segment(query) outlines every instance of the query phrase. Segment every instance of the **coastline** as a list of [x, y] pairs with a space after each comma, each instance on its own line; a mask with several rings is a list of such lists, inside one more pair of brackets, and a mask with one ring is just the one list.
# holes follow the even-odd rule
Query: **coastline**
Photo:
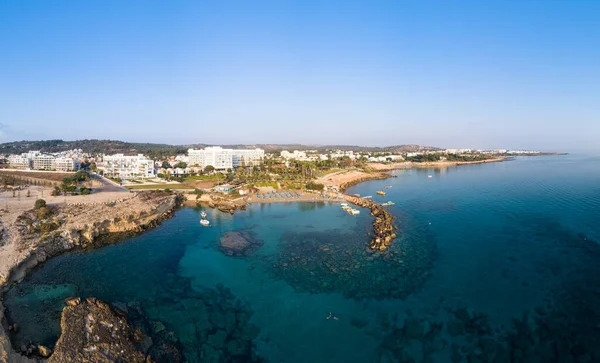
[[511, 157], [499, 157], [490, 159], [474, 161], [447, 161], [425, 162], [419, 163], [411, 162], [393, 163], [389, 164], [373, 163], [368, 164], [369, 167], [376, 171], [388, 171], [408, 169], [415, 168], [441, 168], [457, 166], [462, 165], [470, 165], [490, 163], [498, 162], [502, 162], [511, 160]]
[[[91, 246], [97, 247], [115, 242], [109, 237], [124, 234], [141, 233], [158, 225], [162, 221], [171, 217], [180, 204], [175, 194], [171, 194], [168, 202], [159, 204], [138, 200], [149, 193], [166, 194], [156, 191], [139, 192], [135, 197], [121, 201], [118, 208], [112, 208], [113, 215], [93, 211], [87, 214], [89, 222], [66, 231], [61, 229], [62, 234], [55, 236], [64, 243], [60, 244], [39, 240], [28, 248], [25, 254], [11, 260], [5, 265], [0, 267], [0, 363], [9, 362], [35, 362], [36, 360], [20, 354], [13, 349], [8, 334], [8, 328], [1, 297], [11, 283], [20, 281], [31, 269], [48, 259], [78, 247]], [[343, 193], [346, 189], [365, 181], [386, 179], [393, 176], [385, 171], [419, 167], [443, 167], [505, 161], [506, 157], [482, 161], [472, 162], [446, 162], [424, 163], [417, 165], [406, 163], [386, 165], [374, 172], [346, 171], [330, 174], [316, 180], [327, 186], [339, 188], [340, 193], [324, 192], [328, 195], [340, 197], [344, 200], [328, 199], [314, 193], [304, 192], [301, 198], [283, 199], [261, 199], [246, 196], [226, 203], [241, 202], [242, 210], [246, 203], [282, 203], [305, 202], [325, 202], [336, 203], [344, 201], [370, 210], [375, 219], [373, 223], [374, 235], [369, 243], [369, 248], [374, 251], [384, 251], [396, 237], [394, 219], [385, 209], [373, 201]], [[137, 202], [137, 216], [129, 215], [121, 220], [117, 216], [127, 204]], [[63, 205], [61, 211], [70, 216], [71, 208], [87, 206], [83, 203]], [[0, 247], [0, 252], [8, 246], [20, 242], [18, 236], [11, 235], [9, 243]], [[209, 196], [202, 196], [198, 202], [213, 202]], [[97, 209], [105, 206], [101, 203], [87, 205]], [[212, 206], [230, 214], [233, 210]], [[188, 199], [189, 205], [195, 202]]]
[[[58, 229], [45, 234], [33, 234], [18, 223], [31, 211], [26, 211], [14, 220], [8, 220], [3, 214], [3, 243], [0, 247], [0, 256], [7, 262], [0, 266], [0, 299], [11, 284], [22, 280], [29, 271], [46, 260], [77, 248], [96, 247], [110, 244], [120, 240], [119, 236], [128, 236], [142, 233], [159, 225], [162, 221], [172, 217], [174, 212], [181, 204], [178, 195], [162, 192], [146, 192], [112, 203], [79, 203], [54, 206], [57, 217], [66, 220]], [[35, 362], [36, 360], [21, 354], [13, 349], [8, 333], [9, 329], [3, 305], [0, 301], [0, 362]]]

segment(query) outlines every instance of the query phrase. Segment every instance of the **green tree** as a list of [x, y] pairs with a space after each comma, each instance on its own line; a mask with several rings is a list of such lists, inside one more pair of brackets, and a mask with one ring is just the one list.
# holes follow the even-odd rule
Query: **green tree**
[[208, 165], [204, 168], [205, 172], [210, 173], [214, 172], [215, 169], [214, 166], [210, 165]]
[[38, 210], [47, 206], [46, 201], [42, 199], [39, 199], [35, 201], [35, 205], [34, 206], [36, 210]]
[[180, 162], [178, 162], [175, 166], [176, 168], [180, 168], [185, 169], [187, 167], [187, 163], [186, 163], [182, 161]]
[[167, 162], [169, 161], [163, 161], [161, 166], [163, 166], [161, 167], [167, 169], [171, 167], [169, 163]]

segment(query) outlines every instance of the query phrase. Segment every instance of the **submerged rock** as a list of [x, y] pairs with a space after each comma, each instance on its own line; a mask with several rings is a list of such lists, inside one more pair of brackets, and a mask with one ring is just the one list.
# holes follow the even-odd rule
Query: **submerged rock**
[[220, 240], [220, 248], [223, 253], [230, 256], [248, 256], [263, 245], [263, 242], [254, 238], [249, 232], [229, 232], [222, 236]]

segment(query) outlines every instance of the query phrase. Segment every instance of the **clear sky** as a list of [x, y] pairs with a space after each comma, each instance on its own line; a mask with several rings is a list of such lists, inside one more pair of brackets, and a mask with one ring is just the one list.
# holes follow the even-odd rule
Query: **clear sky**
[[109, 138], [130, 141], [174, 143], [282, 143], [387, 145], [412, 143], [444, 147], [505, 148], [534, 148], [544, 150], [600, 149], [600, 1], [554, 0], [526, 1], [309, 1], [130, 1], [8, 0], [0, 2], [0, 141], [51, 139]]

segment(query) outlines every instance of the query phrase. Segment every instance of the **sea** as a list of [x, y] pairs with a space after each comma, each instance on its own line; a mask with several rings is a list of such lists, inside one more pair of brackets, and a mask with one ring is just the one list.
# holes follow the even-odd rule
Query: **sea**
[[[441, 168], [396, 170], [389, 179], [364, 182], [349, 189], [346, 193], [370, 196], [378, 203], [395, 202], [387, 208], [395, 218], [397, 238], [388, 250], [376, 253], [368, 249], [374, 218], [365, 208], [357, 215], [349, 215], [335, 202], [250, 204], [247, 209], [231, 215], [207, 208], [209, 226], [199, 225], [201, 208], [184, 208], [156, 229], [130, 239], [91, 251], [76, 251], [53, 258], [37, 268], [3, 297], [8, 319], [21, 327], [11, 338], [15, 348], [31, 342], [53, 347], [60, 334], [60, 319], [65, 297], [96, 297], [130, 313], [134, 325], [153, 338], [154, 344], [170, 344], [180, 351], [182, 360], [190, 362], [579, 362], [600, 362], [600, 155], [572, 154], [551, 156], [519, 157], [503, 162]], [[219, 246], [223, 236], [242, 238], [251, 246], [240, 255], [232, 255]], [[153, 352], [161, 361], [175, 361], [175, 357]], [[379, 190], [387, 192], [383, 197], [375, 193]]]

